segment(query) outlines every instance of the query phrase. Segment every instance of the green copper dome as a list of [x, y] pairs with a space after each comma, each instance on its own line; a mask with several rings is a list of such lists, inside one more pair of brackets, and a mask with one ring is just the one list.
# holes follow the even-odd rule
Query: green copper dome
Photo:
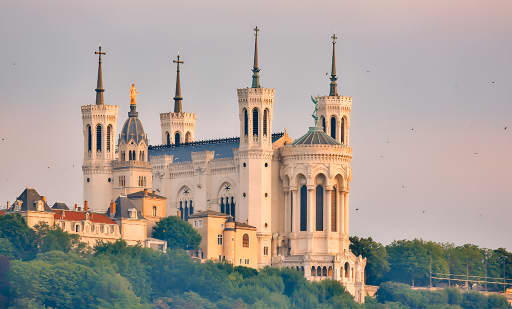
[[319, 127], [310, 127], [308, 132], [304, 135], [293, 142], [293, 145], [342, 145], [334, 139], [328, 135]]

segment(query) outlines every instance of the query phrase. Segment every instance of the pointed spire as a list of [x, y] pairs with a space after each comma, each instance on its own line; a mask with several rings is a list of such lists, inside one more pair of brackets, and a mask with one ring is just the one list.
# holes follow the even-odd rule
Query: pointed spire
[[336, 40], [338, 37], [334, 34], [331, 36], [333, 48], [332, 49], [332, 62], [330, 84], [330, 91], [329, 96], [338, 96], [337, 87], [336, 67], [335, 52], [335, 48]]
[[100, 45], [98, 51], [93, 52], [98, 55], [99, 55], [98, 74], [97, 81], [97, 88], [95, 89], [96, 93], [96, 105], [102, 105], [104, 104], [104, 100], [103, 93], [104, 92], [102, 78], [102, 55], [106, 55], [106, 53], [102, 51], [101, 47]]
[[252, 88], [261, 88], [260, 82], [260, 78], [259, 73], [260, 71], [258, 63], [258, 44], [257, 46], [258, 40], [258, 32], [261, 30], [256, 26], [254, 29], [255, 35], [255, 39], [254, 58], [254, 62], [252, 72], [253, 72], [252, 79]]
[[176, 86], [174, 101], [175, 101], [174, 106], [174, 113], [181, 113], [182, 111], [182, 101], [183, 99], [181, 95], [180, 71], [180, 64], [181, 64], [185, 63], [180, 59], [180, 55], [178, 53], [177, 58], [177, 60], [173, 60], [173, 63], [177, 63], [177, 67]]

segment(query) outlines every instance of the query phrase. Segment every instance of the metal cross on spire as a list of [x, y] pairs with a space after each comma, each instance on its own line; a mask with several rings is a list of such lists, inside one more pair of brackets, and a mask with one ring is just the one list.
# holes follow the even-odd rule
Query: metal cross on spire
[[335, 33], [331, 36], [332, 42], [332, 62], [330, 82], [330, 89], [329, 96], [338, 96], [337, 87], [337, 82], [336, 84], [337, 79], [336, 74], [336, 66], [335, 51], [335, 47], [336, 41], [338, 38]]
[[260, 71], [258, 61], [258, 33], [260, 30], [257, 26], [253, 29], [255, 33], [255, 41], [254, 56], [254, 60], [252, 72], [253, 72], [252, 79], [252, 88], [261, 88], [260, 81], [259, 73]]
[[175, 101], [174, 108], [174, 112], [177, 113], [181, 113], [182, 111], [182, 101], [183, 99], [181, 95], [180, 71], [180, 64], [184, 64], [184, 61], [180, 60], [181, 58], [179, 54], [178, 54], [176, 60], [172, 60], [172, 62], [177, 64], [177, 68], [176, 87], [174, 101]]
[[104, 92], [102, 78], [102, 60], [101, 56], [107, 54], [104, 52], [102, 52], [101, 46], [99, 46], [98, 50], [93, 53], [99, 55], [97, 84], [97, 88], [95, 89], [96, 93], [96, 105], [102, 105], [104, 104], [104, 100], [103, 93]]

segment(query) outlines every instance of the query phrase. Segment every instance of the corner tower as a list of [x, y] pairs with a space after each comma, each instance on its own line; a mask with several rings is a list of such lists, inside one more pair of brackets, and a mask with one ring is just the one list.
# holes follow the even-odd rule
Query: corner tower
[[166, 145], [193, 142], [195, 138], [195, 127], [196, 113], [191, 113], [183, 112], [183, 103], [182, 105], [183, 98], [181, 94], [180, 65], [184, 63], [180, 58], [180, 55], [177, 55], [177, 59], [172, 62], [177, 64], [177, 70], [176, 85], [174, 101], [174, 112], [160, 114], [162, 139], [162, 144]]
[[269, 88], [262, 88], [260, 82], [258, 58], [258, 26], [255, 30], [254, 62], [252, 70], [252, 83], [250, 88], [237, 89], [239, 110], [240, 128], [239, 166], [240, 184], [239, 202], [240, 210], [237, 214], [237, 221], [245, 222], [257, 228], [258, 248], [258, 267], [270, 266], [271, 258], [268, 253], [271, 245], [271, 182], [272, 146], [272, 125], [274, 94], [276, 90]]
[[331, 75], [330, 80], [330, 88], [328, 96], [322, 96], [318, 97], [318, 106], [319, 126], [322, 126], [323, 131], [340, 143], [344, 145], [349, 145], [350, 111], [351, 113], [352, 97], [347, 97], [342, 95], [341, 90], [338, 94], [336, 68], [335, 46], [337, 37], [334, 33], [331, 37], [332, 41]]
[[84, 155], [82, 168], [83, 174], [83, 188], [84, 200], [88, 201], [92, 211], [99, 212], [105, 212], [109, 206], [112, 188], [112, 169], [111, 164], [116, 155], [114, 137], [116, 133], [118, 106], [104, 104], [104, 91], [102, 79], [102, 55], [105, 55], [100, 46], [95, 53], [99, 56], [98, 69], [97, 86], [95, 90], [96, 94], [96, 102], [92, 105], [85, 105], [81, 107], [83, 124], [84, 148]]
[[119, 139], [118, 145], [119, 151], [119, 159], [113, 162], [114, 187], [112, 193], [111, 200], [116, 200], [119, 195], [125, 195], [152, 188], [152, 174], [151, 165], [148, 159], [148, 139], [143, 128], [142, 123], [138, 117], [138, 113], [136, 110], [136, 97], [138, 94], [133, 83], [130, 89], [130, 111], [128, 114], [128, 118], [124, 123]]

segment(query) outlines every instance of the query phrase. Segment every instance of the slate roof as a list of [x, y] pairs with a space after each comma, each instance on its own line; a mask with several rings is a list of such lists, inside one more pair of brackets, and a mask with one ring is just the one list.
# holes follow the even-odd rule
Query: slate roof
[[[229, 158], [233, 158], [233, 149], [238, 149], [240, 144], [240, 137], [234, 137], [232, 138], [206, 140], [188, 143], [184, 143], [177, 145], [173, 144], [169, 145], [155, 145], [149, 146], [149, 156], [174, 155], [173, 163], [182, 162], [192, 162], [191, 152], [214, 151], [214, 159]], [[272, 133], [272, 143], [282, 137], [284, 133]]]
[[[128, 198], [139, 198], [146, 197], [144, 190], [136, 192], [127, 195]], [[157, 198], [162, 199], [167, 199], [166, 197], [158, 195], [155, 192], [153, 195], [153, 192], [148, 190], [148, 194], [147, 197]]]
[[5, 213], [5, 211], [0, 210], [0, 215], [4, 215]]
[[[38, 193], [35, 189], [31, 188], [26, 188], [17, 198], [17, 200], [21, 200], [23, 203], [21, 209], [21, 211], [37, 211], [37, 207], [33, 204], [42, 198], [42, 196], [38, 194]], [[45, 201], [44, 205], [45, 211], [51, 211], [51, 209]]]
[[[115, 200], [116, 206], [116, 212], [114, 216], [114, 218], [130, 218], [130, 216], [128, 210], [132, 208], [138, 209], [137, 210], [137, 215], [138, 219], [144, 218], [141, 212], [131, 200], [126, 196], [120, 196]], [[107, 216], [111, 216], [110, 211], [110, 207], [107, 212]]]
[[[54, 220], [77, 221], [82, 221], [86, 220], [86, 212], [77, 211], [59, 210], [54, 210]], [[117, 224], [110, 218], [104, 214], [89, 212], [89, 221], [96, 223], [113, 224]]]
[[122, 129], [120, 136], [120, 141], [124, 141], [127, 144], [133, 137], [134, 143], [139, 144], [143, 140], [147, 142], [146, 136], [143, 128], [142, 123], [137, 117], [130, 116], [125, 122]]
[[209, 216], [228, 217], [229, 217], [229, 215], [219, 212], [211, 210], [205, 210], [207, 211], [202, 211], [196, 212], [190, 215], [189, 214], [189, 218], [200, 218]]
[[51, 208], [54, 210], [58, 209], [65, 210], [69, 210], [68, 206], [64, 203], [60, 202], [56, 202]]
[[330, 136], [325, 133], [320, 127], [310, 127], [308, 132], [304, 135], [293, 142], [293, 145], [342, 145]]

